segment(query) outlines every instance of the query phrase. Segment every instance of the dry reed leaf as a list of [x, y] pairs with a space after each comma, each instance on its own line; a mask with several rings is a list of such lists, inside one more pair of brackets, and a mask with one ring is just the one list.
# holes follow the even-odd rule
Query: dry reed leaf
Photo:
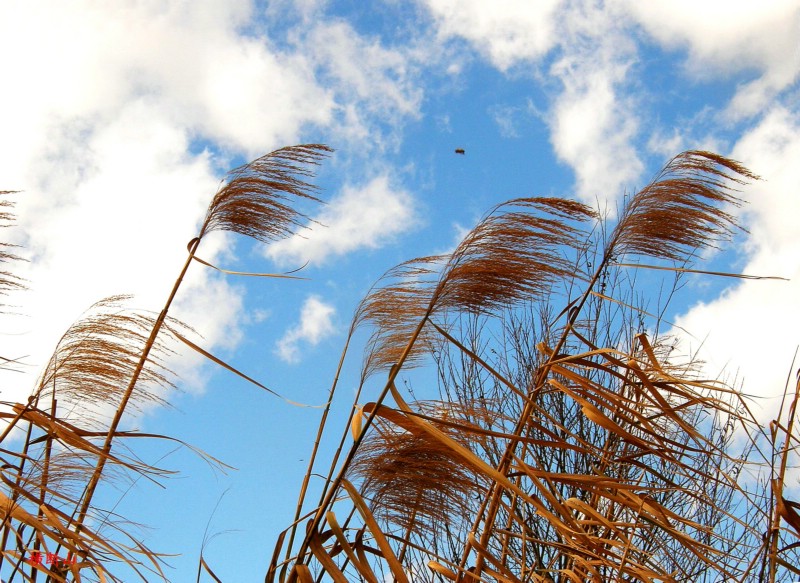
[[5, 521], [8, 517], [13, 518], [24, 524], [33, 525], [37, 523], [37, 517], [29, 513], [16, 502], [7, 496], [2, 492], [0, 492], [0, 513]]
[[558, 440], [558, 435], [543, 427], [542, 431], [551, 435], [553, 439], [549, 440], [527, 437], [518, 437], [508, 433], [486, 429], [467, 419], [483, 418], [487, 416], [487, 411], [472, 404], [468, 404], [439, 401], [433, 401], [424, 403], [416, 403], [433, 412], [429, 414], [412, 410], [402, 412], [384, 405], [379, 405], [375, 403], [367, 403], [361, 409], [368, 414], [375, 410], [377, 416], [390, 422], [395, 426], [418, 437], [423, 434], [414, 424], [409, 421], [409, 416], [427, 421], [435, 425], [447, 428], [452, 431], [454, 435], [468, 443], [476, 442], [485, 437], [501, 439], [519, 439], [520, 442], [536, 446], [577, 451], [584, 451], [578, 446]]
[[353, 414], [351, 422], [351, 433], [354, 441], [356, 441], [360, 438], [362, 431], [363, 407], [357, 406]]
[[788, 500], [783, 496], [780, 480], [771, 480], [772, 488], [776, 503], [776, 513], [789, 525], [794, 529], [796, 535], [800, 536], [800, 511], [800, 505], [796, 502]]
[[296, 581], [300, 583], [316, 583], [309, 569], [305, 564], [297, 563], [293, 567], [288, 579], [288, 583]]
[[458, 576], [453, 571], [447, 568], [439, 563], [435, 561], [431, 560], [427, 564], [430, 569], [436, 573], [452, 581], [458, 581]]
[[329, 555], [322, 543], [318, 531], [312, 531], [309, 543], [309, 548], [320, 563], [326, 574], [336, 583], [348, 583], [348, 580], [342, 571], [338, 567], [334, 560]]
[[514, 583], [522, 583], [507, 567], [502, 560], [500, 560], [490, 551], [479, 542], [474, 533], [470, 533], [468, 539], [470, 544], [476, 551], [479, 557], [486, 559], [501, 572], [495, 573], [484, 567], [484, 571], [493, 576], [498, 580], [507, 581]]
[[200, 560], [200, 565], [205, 572], [217, 583], [222, 583], [222, 581], [214, 572], [205, 560], [201, 553]]
[[290, 275], [289, 273], [278, 274], [272, 273], [263, 273], [243, 272], [230, 270], [218, 267], [202, 259], [195, 255], [192, 255], [192, 259], [203, 265], [225, 274], [230, 275], [253, 277], [262, 277], [283, 279], [304, 280], [308, 279], [302, 277]]
[[380, 551], [368, 547], [364, 542], [365, 530], [366, 532], [366, 525], [357, 531], [354, 543], [354, 547], [361, 563], [362, 564], [369, 565], [370, 559], [367, 555], [367, 551], [374, 557], [382, 558], [382, 555]]
[[379, 583], [378, 579], [369, 564], [369, 562], [363, 562], [347, 539], [345, 534], [338, 522], [334, 513], [330, 511], [326, 513], [326, 521], [334, 535], [339, 545], [345, 553], [350, 561], [357, 570], [360, 576], [364, 578], [369, 583]]
[[291, 405], [306, 408], [322, 408], [326, 405], [311, 405], [297, 402], [287, 398], [257, 381], [226, 362], [215, 356], [189, 340], [184, 336], [176, 331], [172, 330], [173, 335], [187, 346], [213, 362], [263, 390]]
[[756, 280], [766, 280], [789, 281], [789, 279], [777, 276], [761, 276], [749, 274], [744, 274], [693, 269], [670, 266], [665, 266], [649, 265], [637, 263], [613, 263], [609, 266], [620, 267], [626, 267], [640, 269], [645, 269], [674, 272], [675, 273], [688, 273], [706, 275], [710, 275], [718, 277], [728, 277], [737, 279]]
[[407, 576], [401, 564], [398, 560], [393, 550], [368, 507], [366, 503], [357, 490], [346, 478], [340, 482], [357, 509], [378, 546], [383, 557], [387, 563], [395, 580], [399, 583], [409, 583]]
[[16, 414], [20, 414], [21, 418], [28, 421], [45, 432], [48, 436], [56, 439], [73, 450], [76, 455], [83, 455], [74, 451], [85, 452], [97, 457], [103, 457], [116, 464], [144, 473], [146, 466], [138, 466], [124, 461], [105, 452], [100, 448], [86, 439], [81, 435], [82, 431], [70, 424], [58, 418], [54, 419], [40, 411], [20, 404], [14, 404], [13, 409]]

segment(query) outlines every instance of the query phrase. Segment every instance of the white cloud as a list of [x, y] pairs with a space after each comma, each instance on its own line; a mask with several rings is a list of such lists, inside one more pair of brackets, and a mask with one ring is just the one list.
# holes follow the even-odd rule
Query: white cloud
[[[575, 170], [578, 195], [588, 201], [618, 196], [626, 188], [635, 187], [644, 167], [633, 144], [644, 126], [644, 105], [631, 96], [642, 93], [631, 77], [631, 65], [638, 61], [637, 25], [668, 50], [686, 50], [688, 58], [684, 73], [704, 81], [736, 77], [743, 79], [725, 110], [728, 122], [762, 113], [770, 101], [797, 81], [800, 71], [800, 51], [796, 42], [800, 35], [800, 7], [795, 0], [773, 0], [762, 3], [720, 0], [697, 3], [687, 0], [666, 3], [619, 0], [603, 3], [581, 0], [566, 2], [457, 2], [453, 0], [421, 0], [434, 17], [441, 38], [461, 37], [502, 72], [515, 65], [520, 72], [527, 68], [539, 79], [548, 80], [535, 70], [552, 57], [556, 58], [548, 73], [563, 83], [562, 90], [551, 94], [551, 106], [543, 118], [549, 123], [554, 150], [559, 158]], [[670, 139], [656, 126], [652, 148], [660, 152], [686, 140]]]
[[477, 51], [485, 55], [499, 69], [504, 70], [521, 61], [538, 58], [547, 53], [557, 42], [554, 17], [563, 0], [545, 0], [534, 2], [526, 0], [501, 0], [489, 3], [481, 0], [423, 0], [437, 22], [440, 35], [444, 37], [461, 36], [470, 41]]
[[[316, 37], [306, 35], [282, 49], [260, 31], [252, 32], [253, 3], [222, 0], [96, 3], [89, 1], [7, 2], [0, 4], [0, 53], [5, 54], [4, 75], [11, 85], [0, 94], [0, 189], [17, 189], [19, 226], [2, 234], [24, 245], [31, 263], [17, 267], [33, 289], [9, 299], [27, 316], [3, 322], [6, 335], [0, 339], [0, 355], [25, 357], [34, 370], [43, 365], [61, 332], [90, 305], [108, 294], [133, 293], [138, 307], [159, 311], [186, 256], [186, 247], [218, 185], [220, 170], [230, 166], [221, 156], [254, 156], [296, 141], [307, 127], [351, 126], [365, 132], [379, 119], [398, 120], [415, 112], [420, 97], [402, 54], [361, 38], [354, 30], [335, 22], [327, 29], [316, 19]], [[192, 266], [173, 310], [202, 333], [207, 348], [236, 342], [243, 291], [197, 264]], [[214, 234], [203, 241], [199, 255], [212, 262], [228, 249], [228, 238]], [[4, 385], [4, 400], [23, 400], [33, 381], [16, 374]], [[200, 150], [203, 143], [222, 149], [221, 155]], [[391, 199], [404, 208], [401, 193]], [[311, 49], [310, 40], [329, 44]]]
[[641, 175], [643, 165], [633, 144], [639, 127], [637, 103], [634, 98], [626, 93], [629, 67], [636, 59], [636, 48], [619, 27], [619, 15], [587, 3], [562, 14], [562, 54], [551, 67], [551, 74], [561, 81], [564, 90], [555, 98], [549, 118], [553, 147], [558, 157], [574, 169], [576, 176], [576, 194], [591, 204], [615, 199]]
[[[765, 115], [758, 125], [738, 142], [732, 155], [766, 179], [747, 189], [747, 198], [753, 202], [742, 215], [751, 234], [747, 241], [748, 261], [743, 269], [745, 273], [789, 277], [791, 282], [742, 281], [714, 301], [696, 306], [675, 322], [705, 341], [700, 355], [709, 362], [709, 372], [727, 365], [729, 374], [737, 373], [744, 382], [744, 392], [762, 397], [775, 397], [782, 393], [794, 353], [800, 342], [800, 312], [797, 308], [797, 300], [800, 296], [800, 241], [795, 218], [800, 215], [800, 199], [797, 194], [800, 183], [800, 114], [776, 107]], [[774, 402], [765, 405], [764, 420], [769, 419], [776, 411]]]
[[333, 320], [335, 309], [332, 305], [326, 303], [317, 296], [312, 295], [307, 298], [302, 307], [299, 322], [288, 330], [276, 344], [276, 354], [287, 363], [296, 363], [301, 360], [300, 351], [300, 344], [303, 343], [314, 346], [324, 339], [332, 335], [335, 331]]
[[515, 119], [519, 114], [519, 109], [511, 106], [496, 106], [490, 109], [489, 113], [498, 127], [501, 136], [508, 138], [517, 138], [521, 136], [517, 130]]
[[[643, 166], [633, 145], [639, 127], [637, 103], [626, 93], [629, 84], [628, 71], [636, 56], [636, 47], [624, 29], [627, 22], [623, 13], [590, 1], [563, 2], [556, 0], [548, 2], [457, 2], [449, 0], [425, 0], [426, 4], [436, 19], [440, 35], [446, 38], [459, 36], [467, 40], [497, 68], [504, 71], [514, 65], [537, 76], [536, 68], [551, 55], [558, 55], [549, 70], [550, 75], [561, 82], [561, 90], [554, 93], [550, 108], [542, 117], [550, 127], [552, 143], [557, 157], [575, 170], [577, 195], [591, 203], [616, 198], [640, 176]], [[494, 116], [505, 135], [513, 135], [514, 129], [503, 109], [497, 109]]]
[[[52, 144], [52, 157], [31, 161], [31, 174], [24, 176], [27, 191], [18, 195], [18, 225], [4, 234], [25, 245], [21, 253], [32, 260], [14, 267], [15, 271], [27, 279], [30, 289], [16, 294], [8, 300], [19, 305], [20, 317], [4, 319], [4, 330], [14, 335], [0, 338], [2, 355], [24, 356], [34, 371], [44, 365], [60, 334], [95, 301], [112, 294], [131, 293], [136, 296], [131, 306], [157, 311], [162, 307], [186, 257], [186, 244], [197, 232], [197, 222], [218, 184], [206, 154], [189, 155], [185, 133], [158, 116], [149, 103], [132, 102], [110, 123], [99, 125], [86, 135], [66, 133]], [[241, 304], [241, 292], [197, 264], [193, 266], [184, 282], [172, 312], [194, 326], [211, 346], [236, 337], [237, 312]], [[32, 378], [15, 375], [6, 386], [18, 401], [33, 386]], [[225, 245], [226, 237], [215, 237], [203, 242], [200, 253], [208, 258], [216, 257]], [[200, 384], [190, 365], [197, 363], [191, 360], [176, 365], [190, 387]]]
[[[350, 24], [342, 21], [322, 21], [299, 33], [295, 42], [302, 42], [303, 51], [319, 70], [320, 78], [334, 88], [334, 105], [336, 134], [362, 151], [395, 143], [397, 138], [377, 125], [376, 121], [394, 127], [404, 118], [419, 117], [423, 91], [417, 86], [414, 64], [420, 57], [413, 46], [385, 48], [378, 39], [361, 37]], [[384, 139], [375, 139], [379, 134]]]
[[363, 248], [374, 249], [386, 244], [400, 234], [408, 231], [417, 224], [413, 198], [406, 191], [394, 188], [385, 173], [360, 186], [346, 185], [339, 196], [332, 199], [316, 219], [318, 223], [289, 238], [270, 245], [266, 250], [267, 256], [283, 266], [301, 265], [308, 261], [319, 265], [330, 257], [339, 256]]
[[[657, 128], [651, 134], [647, 144], [648, 151], [658, 154], [667, 160], [674, 156], [675, 154], [688, 149], [685, 145], [687, 138], [676, 128], [672, 128], [671, 132]], [[718, 149], [711, 147], [705, 148], [711, 151], [715, 151]]]
[[564, 81], [564, 91], [555, 102], [550, 123], [552, 144], [558, 157], [572, 167], [576, 176], [576, 194], [588, 202], [613, 200], [622, 194], [623, 189], [639, 177], [643, 167], [633, 143], [638, 127], [638, 122], [629, 103], [616, 92], [624, 73], [617, 64], [599, 63], [593, 68], [587, 61], [581, 67], [581, 72], [562, 70], [554, 71]]
[[6, 8], [0, 27], [7, 49], [26, 58], [11, 59], [7, 74], [23, 89], [3, 98], [17, 101], [15, 129], [14, 135], [31, 134], [22, 124], [34, 123], [43, 130], [47, 124], [68, 122], [85, 116], [112, 117], [123, 104], [143, 95], [158, 101], [163, 116], [169, 116], [173, 123], [254, 155], [294, 138], [301, 123], [324, 123], [329, 119], [332, 103], [325, 91], [318, 86], [304, 57], [271, 51], [266, 40], [239, 35], [236, 30], [251, 18], [249, 3], [207, 0], [199, 4], [178, 2], [97, 4], [89, 2], [13, 3]]
[[800, 37], [800, 5], [794, 0], [772, 0], [757, 3], [746, 0], [707, 0], [703, 2], [680, 0], [669, 2], [642, 2], [635, 0], [620, 0], [617, 4], [623, 6], [644, 28], [651, 36], [667, 48], [688, 51], [687, 69], [695, 78], [706, 79], [738, 73], [757, 73], [756, 78], [740, 86], [727, 111], [735, 117], [759, 114], [772, 97], [798, 79], [800, 72], [800, 53], [797, 42]]

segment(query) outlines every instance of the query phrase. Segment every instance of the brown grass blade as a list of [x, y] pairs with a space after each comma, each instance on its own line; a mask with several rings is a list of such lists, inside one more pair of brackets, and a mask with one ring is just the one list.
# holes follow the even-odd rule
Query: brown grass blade
[[263, 273], [243, 272], [230, 270], [218, 267], [194, 255], [192, 258], [199, 263], [222, 273], [229, 275], [256, 277], [261, 277], [285, 279], [303, 280], [307, 280], [307, 278], [285, 274]]
[[222, 583], [222, 581], [214, 572], [205, 560], [201, 553], [200, 560], [200, 565], [205, 572], [217, 583]]
[[619, 267], [627, 267], [631, 268], [669, 271], [677, 273], [689, 273], [741, 279], [752, 280], [768, 280], [791, 281], [787, 278], [776, 276], [762, 276], [747, 274], [711, 271], [677, 267], [650, 265], [638, 263], [611, 263], [610, 266]]
[[375, 519], [366, 503], [356, 488], [346, 479], [342, 479], [341, 484], [353, 502], [378, 546], [391, 571], [393, 578], [399, 583], [409, 583], [405, 571], [395, 555], [393, 550]]
[[314, 583], [314, 579], [308, 567], [304, 564], [299, 563], [295, 564], [289, 576], [288, 583], [292, 583], [293, 581], [297, 581], [299, 583]]
[[333, 559], [329, 556], [328, 552], [323, 545], [318, 532], [313, 531], [309, 540], [309, 547], [311, 551], [320, 563], [323, 569], [325, 574], [329, 576], [336, 583], [348, 583], [348, 580], [344, 574], [339, 568]]
[[326, 520], [338, 543], [360, 575], [369, 583], [379, 583], [375, 574], [367, 562], [362, 561], [346, 537], [333, 512], [329, 511], [326, 515]]
[[428, 562], [428, 567], [437, 574], [442, 576], [449, 580], [454, 581], [458, 581], [458, 576], [454, 572], [446, 567], [435, 561], [432, 560]]
[[39, 411], [16, 403], [13, 407], [15, 414], [21, 414], [22, 418], [28, 421], [65, 445], [73, 449], [90, 454], [99, 458], [103, 458], [114, 463], [143, 473], [145, 468], [131, 464], [102, 450], [102, 449], [83, 437], [85, 433], [76, 427], [60, 419], [54, 419]]
[[497, 559], [492, 552], [480, 544], [473, 533], [469, 533], [469, 542], [480, 556], [489, 561], [500, 573], [493, 573], [488, 569], [484, 569], [487, 573], [497, 578], [498, 580], [507, 581], [511, 583], [521, 583], [520, 579], [515, 576], [502, 561]]
[[175, 337], [189, 347], [218, 365], [233, 373], [254, 385], [277, 397], [287, 403], [294, 406], [309, 408], [322, 408], [326, 405], [312, 405], [300, 403], [289, 399], [270, 389], [244, 373], [240, 371], [236, 368], [203, 349], [176, 331], [172, 331]]

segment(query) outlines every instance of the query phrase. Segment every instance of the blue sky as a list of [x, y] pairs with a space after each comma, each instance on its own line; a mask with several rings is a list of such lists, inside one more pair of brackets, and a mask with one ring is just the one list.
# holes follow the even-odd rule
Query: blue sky
[[[408, 258], [446, 251], [493, 205], [518, 195], [572, 196], [613, 210], [621, 196], [644, 185], [667, 160], [684, 149], [703, 148], [736, 158], [765, 179], [743, 193], [752, 202], [739, 216], [749, 230], [715, 258], [717, 267], [793, 278], [790, 283], [690, 281], [672, 317], [692, 335], [684, 338], [688, 351], [702, 345], [710, 371], [739, 375], [749, 392], [766, 398], [781, 393], [799, 337], [800, 238], [796, 224], [800, 211], [800, 7], [796, 0], [673, 2], [550, 0], [545, 2], [460, 0], [372, 1], [277, 0], [269, 3], [222, 0], [97, 3], [11, 0], [0, 5], [0, 46], [5, 84], [0, 96], [0, 189], [16, 190], [18, 226], [3, 233], [30, 260], [17, 268], [31, 289], [10, 299], [21, 316], [6, 315], [0, 355], [25, 358], [25, 373], [3, 376], [2, 400], [24, 401], [61, 333], [94, 302], [110, 294], [133, 293], [132, 307], [159, 311], [225, 170], [284, 145], [320, 141], [337, 149], [315, 179], [328, 205], [307, 210], [326, 225], [269, 247], [220, 233], [204, 239], [198, 255], [228, 269], [259, 272], [289, 270], [307, 263], [304, 282], [226, 277], [194, 264], [173, 312], [203, 335], [201, 344], [288, 398], [311, 404], [324, 403], [356, 304], [383, 271]], [[289, 523], [320, 411], [293, 407], [188, 354], [174, 361], [183, 392], [170, 397], [173, 408], [146, 411], [128, 425], [181, 438], [239, 469], [217, 474], [192, 454], [161, 445], [145, 446], [142, 455], [180, 473], [159, 488], [139, 481], [130, 491], [108, 489], [104, 500], [132, 519], [149, 525], [142, 538], [156, 550], [183, 555], [169, 560], [175, 582], [193, 579], [204, 528], [223, 493], [208, 534], [221, 533], [207, 546], [206, 557], [225, 581], [261, 580], [278, 531]], [[355, 338], [330, 426], [337, 437], [358, 375], [365, 332]]]

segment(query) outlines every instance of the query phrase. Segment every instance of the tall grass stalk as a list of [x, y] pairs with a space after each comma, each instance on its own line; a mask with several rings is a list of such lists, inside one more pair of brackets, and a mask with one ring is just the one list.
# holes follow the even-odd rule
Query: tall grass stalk
[[[742, 393], [732, 387], [700, 376], [700, 364], [689, 355], [678, 360], [674, 339], [659, 332], [666, 306], [648, 312], [646, 292], [636, 285], [636, 271], [674, 274], [676, 285], [665, 293], [670, 299], [686, 274], [767, 279], [692, 268], [708, 249], [728, 240], [738, 228], [731, 209], [741, 204], [736, 188], [758, 177], [736, 162], [709, 152], [689, 151], [673, 158], [646, 188], [627, 198], [619, 218], [613, 222], [575, 201], [541, 198], [516, 199], [494, 208], [450, 255], [412, 259], [387, 272], [358, 308], [351, 331], [368, 324], [374, 330], [363, 362], [361, 383], [340, 443], [352, 432], [352, 443], [344, 456], [334, 455], [318, 506], [309, 509], [302, 504], [312, 466], [305, 477], [287, 548], [280, 552], [286, 538], [281, 534], [265, 581], [523, 581], [751, 581], [754, 565], [762, 560], [771, 582], [778, 572], [797, 574], [793, 526], [800, 533], [800, 506], [783, 498], [783, 482], [793, 450], [794, 404], [790, 409], [782, 445], [760, 427]], [[440, 396], [430, 401], [407, 402], [396, 385], [401, 373], [434, 361]], [[739, 477], [767, 462], [775, 464], [772, 494], [767, 496]], [[360, 404], [361, 392], [375, 375], [387, 375], [374, 402]], [[773, 454], [759, 459], [765, 439], [771, 440]], [[297, 528], [306, 528], [303, 540], [293, 548]], [[751, 440], [737, 451], [737, 435]]]

